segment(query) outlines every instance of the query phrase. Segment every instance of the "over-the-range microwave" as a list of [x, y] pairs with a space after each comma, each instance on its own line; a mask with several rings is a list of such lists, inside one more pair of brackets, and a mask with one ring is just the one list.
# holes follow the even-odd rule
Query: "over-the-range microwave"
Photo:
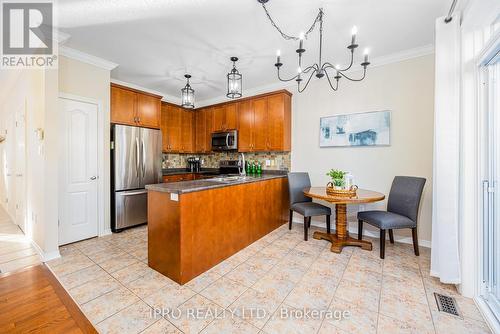
[[237, 130], [231, 130], [229, 131], [212, 133], [212, 137], [211, 141], [212, 145], [212, 151], [226, 151], [237, 150], [238, 146], [238, 137]]

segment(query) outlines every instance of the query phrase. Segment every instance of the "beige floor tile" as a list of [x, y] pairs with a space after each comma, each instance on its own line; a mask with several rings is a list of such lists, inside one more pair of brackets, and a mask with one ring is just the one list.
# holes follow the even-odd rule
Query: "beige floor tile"
[[55, 266], [50, 266], [51, 270], [58, 276], [62, 276], [67, 275], [94, 265], [94, 263], [88, 257], [84, 256], [78, 256], [71, 260]]
[[463, 318], [463, 319], [449, 315], [444, 314], [440, 312], [432, 312], [432, 316], [433, 318], [436, 331], [437, 334], [463, 333], [466, 334], [481, 334], [492, 333], [488, 327], [484, 321], [479, 321], [467, 318]]
[[287, 260], [301, 265], [305, 267], [309, 267], [315, 260], [317, 256], [309, 254], [305, 252], [296, 249], [292, 249], [287, 255]]
[[91, 265], [91, 266], [69, 274], [65, 275], [59, 277], [59, 280], [67, 290], [76, 287], [85, 283], [89, 281], [94, 280], [101, 277], [108, 276], [108, 275], [103, 269], [96, 265]]
[[185, 334], [198, 333], [206, 327], [222, 313], [223, 309], [211, 301], [200, 295], [196, 295], [179, 307], [181, 313], [180, 317], [171, 317], [166, 319], [170, 321]]
[[200, 294], [224, 308], [228, 307], [231, 304], [245, 291], [249, 288], [241, 284], [224, 277], [222, 277], [199, 293]]
[[401, 321], [406, 322], [413, 326], [419, 326], [427, 328], [430, 330], [432, 329], [432, 320], [429, 308], [427, 303], [423, 304], [407, 299], [396, 299], [392, 296], [383, 295], [380, 302], [380, 314], [395, 318]]
[[138, 263], [138, 260], [134, 257], [132, 255], [125, 253], [122, 252], [122, 254], [99, 263], [99, 266], [109, 273], [112, 273], [119, 270], [132, 265]]
[[250, 265], [246, 263], [241, 264], [226, 275], [226, 277], [232, 280], [249, 287], [256, 283], [259, 279], [263, 277], [266, 272], [259, 267]]
[[287, 255], [289, 253], [290, 249], [274, 244], [270, 244], [270, 245], [260, 250], [261, 254], [280, 259]]
[[323, 321], [323, 322], [319, 331], [318, 334], [351, 334], [347, 332], [340, 329], [341, 328], [336, 327], [331, 323], [327, 321]]
[[371, 287], [369, 284], [365, 284], [342, 279], [339, 284], [336, 290], [335, 294], [335, 298], [339, 298], [361, 308], [368, 309], [374, 312], [378, 312], [379, 301], [380, 295], [380, 289]]
[[136, 248], [130, 250], [129, 253], [136, 258], [140, 260], [147, 260], [148, 256], [148, 252], [147, 243]]
[[249, 265], [256, 267], [263, 271], [268, 271], [278, 263], [280, 259], [277, 257], [275, 257], [258, 252], [253, 256], [245, 262]]
[[307, 267], [305, 267], [297, 263], [293, 262], [287, 261], [286, 257], [265, 275], [276, 278], [288, 280], [295, 283], [299, 282], [307, 271]]
[[339, 299], [334, 299], [329, 308], [337, 315], [343, 314], [345, 317], [338, 316], [337, 318], [324, 320], [349, 333], [355, 334], [356, 333], [362, 334], [377, 333], [377, 319], [378, 313], [362, 308], [351, 305], [348, 301], [344, 301]]
[[280, 305], [281, 304], [281, 300], [262, 292], [250, 288], [241, 295], [229, 308], [236, 315], [258, 328], [262, 328], [268, 320]]
[[182, 334], [182, 332], [167, 320], [162, 318], [154, 323], [154, 324], [144, 330], [141, 334]]
[[68, 290], [70, 294], [76, 301], [80, 305], [116, 289], [122, 286], [117, 281], [106, 273], [106, 276], [101, 277], [90, 281], [78, 286]]
[[320, 328], [322, 321], [321, 319], [309, 318], [304, 315], [304, 311], [295, 309], [287, 305], [282, 304], [263, 328], [263, 331], [268, 334], [280, 334], [284, 333], [291, 334], [308, 334], [316, 333]]
[[335, 289], [325, 284], [312, 284], [304, 279], [300, 282], [299, 282], [286, 298], [284, 303], [294, 308], [302, 309], [302, 308], [323, 310], [328, 308], [329, 305], [332, 300], [335, 293]]
[[232, 270], [236, 267], [241, 263], [240, 258], [228, 258], [217, 265], [211, 269], [209, 270], [219, 275], [224, 275]]
[[97, 330], [102, 334], [110, 334], [139, 333], [158, 320], [153, 318], [152, 309], [142, 301], [139, 301], [132, 305], [131, 305], [112, 316], [103, 321], [97, 325]]
[[150, 295], [159, 291], [164, 288], [173, 287], [178, 287], [179, 285], [175, 282], [155, 271], [150, 268], [145, 275], [133, 281], [128, 282], [124, 283], [127, 288], [139, 297], [143, 299]]
[[255, 283], [252, 288], [266, 295], [281, 301], [285, 299], [288, 294], [292, 291], [296, 283], [289, 280], [284, 276], [269, 272], [269, 273]]
[[151, 270], [147, 265], [141, 262], [137, 261], [132, 264], [119, 270], [112, 272], [111, 275], [119, 281], [124, 284], [128, 283], [141, 277], [148, 273], [149, 270]]
[[82, 305], [82, 309], [85, 314], [93, 324], [97, 324], [107, 318], [138, 301], [140, 299], [127, 289], [121, 287], [110, 292], [88, 302]]
[[226, 316], [220, 319], [217, 319], [210, 323], [201, 333], [206, 334], [230, 334], [234, 333], [243, 334], [255, 334], [259, 332], [259, 329], [258, 329], [247, 322], [237, 317]]
[[111, 245], [109, 245], [105, 250], [101, 250], [97, 252], [87, 255], [91, 260], [98, 264], [107, 261], [112, 258], [119, 256], [123, 254], [123, 251]]
[[184, 286], [166, 286], [158, 291], [144, 298], [144, 301], [152, 307], [158, 309], [165, 310], [170, 309], [174, 309], [178, 307], [196, 294], [194, 291]]
[[378, 320], [378, 333], [397, 334], [431, 334], [435, 333], [433, 326], [429, 326], [425, 324], [418, 322], [409, 323], [389, 317], [380, 314]]
[[76, 261], [79, 261], [83, 259], [89, 259], [75, 247], [73, 247], [74, 251], [64, 251], [64, 253], [61, 253], [61, 257], [51, 260], [45, 263], [50, 267], [53, 268], [62, 264], [68, 263]]
[[196, 277], [184, 285], [187, 287], [197, 292], [199, 292], [206, 288], [208, 286], [221, 277], [220, 275], [216, 273], [211, 271], [208, 271]]
[[381, 297], [390, 300], [405, 302], [412, 302], [419, 303], [427, 305], [427, 299], [424, 287], [422, 281], [419, 281], [403, 279], [388, 275], [384, 275], [383, 280]]

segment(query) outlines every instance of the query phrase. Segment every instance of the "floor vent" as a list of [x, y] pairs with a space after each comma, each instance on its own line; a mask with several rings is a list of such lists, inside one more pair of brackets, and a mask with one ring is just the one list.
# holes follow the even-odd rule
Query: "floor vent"
[[444, 312], [458, 317], [462, 317], [459, 313], [458, 308], [456, 302], [454, 298], [449, 296], [440, 294], [438, 293], [434, 293], [434, 294], [438, 308], [440, 312]]

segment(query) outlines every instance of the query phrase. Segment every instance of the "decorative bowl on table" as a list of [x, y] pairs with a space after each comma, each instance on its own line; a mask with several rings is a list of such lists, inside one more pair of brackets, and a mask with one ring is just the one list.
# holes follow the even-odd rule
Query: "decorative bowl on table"
[[326, 187], [326, 193], [331, 196], [342, 197], [355, 197], [357, 193], [358, 186], [354, 185], [347, 189], [343, 189], [335, 186], [332, 182], [328, 182], [327, 186]]

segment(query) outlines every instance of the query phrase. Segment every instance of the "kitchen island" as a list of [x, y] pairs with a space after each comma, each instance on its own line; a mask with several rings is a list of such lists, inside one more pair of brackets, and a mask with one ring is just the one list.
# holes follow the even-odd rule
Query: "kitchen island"
[[187, 181], [150, 185], [146, 186], [148, 193], [148, 266], [181, 284], [186, 283], [272, 231], [287, 222], [289, 209], [287, 179], [285, 174], [263, 174], [262, 176], [241, 178], [237, 177]]

